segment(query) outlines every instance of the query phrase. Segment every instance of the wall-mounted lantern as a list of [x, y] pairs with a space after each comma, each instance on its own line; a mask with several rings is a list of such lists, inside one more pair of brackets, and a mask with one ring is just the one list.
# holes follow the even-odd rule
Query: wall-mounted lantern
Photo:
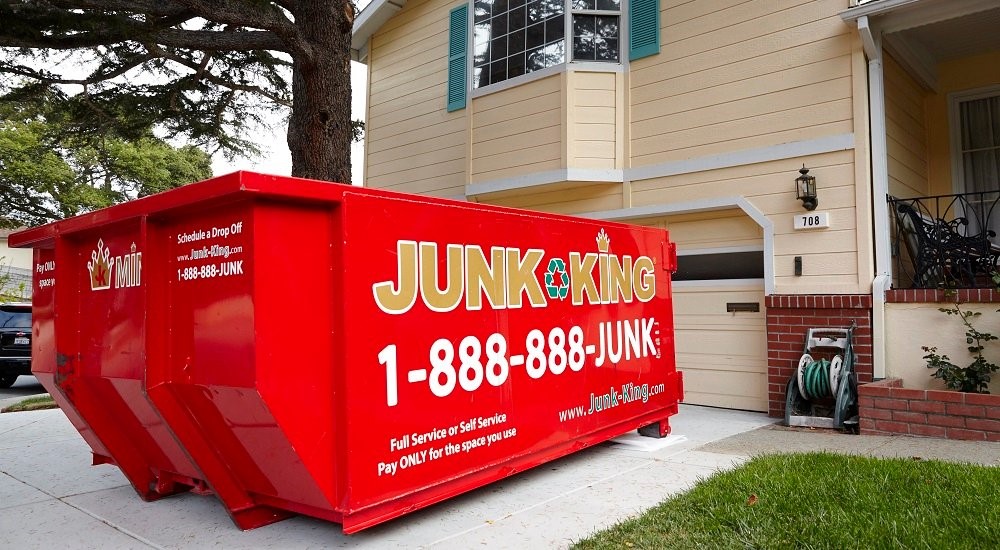
[[804, 208], [809, 211], [815, 210], [818, 204], [816, 184], [816, 177], [808, 175], [809, 170], [804, 166], [799, 170], [800, 176], [795, 179], [796, 187], [797, 199], [801, 200]]

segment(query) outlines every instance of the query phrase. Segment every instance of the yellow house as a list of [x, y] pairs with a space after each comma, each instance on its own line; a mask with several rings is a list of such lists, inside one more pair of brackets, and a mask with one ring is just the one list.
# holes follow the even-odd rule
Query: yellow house
[[[782, 414], [788, 380], [802, 352], [806, 328], [855, 324], [858, 380], [901, 376], [909, 387], [930, 385], [920, 345], [965, 346], [960, 324], [948, 341], [940, 341], [946, 318], [907, 287], [941, 285], [941, 277], [969, 264], [956, 260], [919, 269], [922, 246], [906, 229], [900, 205], [909, 205], [922, 219], [954, 222], [997, 197], [965, 194], [1000, 190], [1000, 4], [994, 0], [580, 0], [374, 0], [355, 20], [353, 56], [369, 67], [365, 186], [666, 227], [678, 246], [680, 269], [674, 286], [677, 363], [685, 373], [687, 402]], [[817, 207], [809, 211], [796, 196], [801, 168], [815, 178]], [[987, 234], [986, 220], [958, 227], [966, 238]], [[976, 286], [985, 276], [977, 272], [956, 286]], [[990, 291], [962, 297], [990, 301]], [[963, 251], [980, 266], [976, 252]]]

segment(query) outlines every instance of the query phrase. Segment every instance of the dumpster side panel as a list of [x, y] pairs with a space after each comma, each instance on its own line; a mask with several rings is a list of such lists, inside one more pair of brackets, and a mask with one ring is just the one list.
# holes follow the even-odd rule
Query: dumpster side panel
[[56, 267], [55, 250], [51, 248], [39, 248], [34, 250], [34, 266], [32, 300], [33, 343], [32, 354], [32, 373], [60, 406], [74, 426], [91, 448], [95, 456], [95, 463], [110, 461], [110, 454], [88, 423], [81, 417], [74, 404], [70, 401], [57, 380], [57, 370], [60, 362], [56, 352]]
[[145, 288], [143, 279], [142, 256], [146, 244], [140, 219], [134, 219], [80, 233], [60, 236], [57, 242], [57, 265], [63, 265], [57, 289], [59, 309], [56, 325], [56, 347], [60, 362], [56, 374], [56, 382], [143, 498], [154, 499], [177, 490], [173, 479], [192, 485], [201, 475], [177, 443], [169, 429], [147, 399], [144, 391], [145, 367]]
[[[154, 232], [167, 246], [154, 275], [161, 299], [152, 308], [167, 320], [156, 328], [162, 338], [150, 368], [150, 395], [239, 525], [249, 529], [285, 517], [272, 506], [330, 516], [333, 471], [332, 429], [327, 428], [331, 415], [331, 319], [330, 209], [244, 200], [233, 204], [196, 209], [189, 214], [156, 220]], [[278, 420], [291, 414], [314, 421], [282, 424]]]
[[[254, 263], [254, 286], [257, 337], [256, 362], [257, 389], [281, 431], [280, 438], [289, 452], [282, 460], [269, 459], [266, 454], [274, 452], [274, 441], [246, 433], [244, 441], [258, 459], [256, 463], [278, 489], [273, 496], [290, 501], [330, 509], [337, 500], [335, 450], [336, 429], [331, 421], [336, 415], [335, 404], [341, 396], [334, 380], [334, 372], [345, 369], [342, 357], [334, 357], [334, 323], [340, 315], [339, 304], [341, 298], [334, 295], [334, 253], [339, 248], [334, 230], [334, 204], [283, 204], [258, 201], [255, 211], [254, 249], [268, 260]], [[300, 422], [304, 418], [316, 419], [316, 422]]]
[[674, 414], [680, 397], [680, 378], [675, 369], [667, 232], [603, 222], [573, 221], [528, 213], [501, 213], [471, 205], [428, 206], [417, 201], [350, 195], [345, 200], [345, 260], [348, 359], [349, 441], [354, 442], [349, 458], [350, 496], [348, 515], [344, 529], [350, 531], [493, 480]]

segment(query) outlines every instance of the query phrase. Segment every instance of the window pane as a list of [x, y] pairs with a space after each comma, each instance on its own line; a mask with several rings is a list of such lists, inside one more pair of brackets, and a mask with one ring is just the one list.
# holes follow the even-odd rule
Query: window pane
[[513, 78], [525, 74], [525, 54], [519, 53], [508, 58], [508, 78]]
[[561, 0], [539, 0], [538, 4], [539, 6], [539, 17], [542, 19], [546, 19], [554, 16], [563, 14], [564, 4]]
[[491, 60], [497, 60], [501, 59], [507, 55], [507, 40], [506, 36], [502, 36], [502, 37], [494, 39], [491, 44]]
[[503, 13], [493, 17], [490, 21], [491, 25], [491, 37], [498, 37], [507, 34], [508, 30], [507, 17], [507, 13]]
[[509, 15], [509, 29], [511, 33], [516, 30], [523, 29], [526, 25], [526, 9], [522, 6], [511, 11]]
[[599, 61], [618, 62], [619, 58], [619, 41], [615, 38], [602, 39], [597, 40], [596, 49], [596, 60]]
[[564, 36], [564, 24], [562, 17], [555, 17], [548, 19], [545, 23], [546, 29], [545, 40], [547, 44], [563, 38]]
[[620, 11], [620, 0], [596, 0], [596, 9], [601, 10], [616, 11]]
[[575, 15], [573, 19], [573, 60], [595, 60], [595, 35], [596, 17], [584, 15]]
[[506, 79], [506, 59], [502, 59], [502, 60], [491, 63], [490, 68], [490, 83], [493, 84], [502, 81]]
[[523, 54], [525, 48], [525, 41], [526, 31], [522, 30], [519, 30], [508, 35], [508, 55]]
[[747, 252], [685, 255], [677, 255], [677, 270], [672, 279], [676, 281], [706, 280], [743, 279], [758, 279], [764, 277], [763, 251]]
[[565, 62], [564, 31], [564, 0], [474, 0], [474, 47], [473, 51], [474, 87], [480, 87], [492, 84], [539, 69]]
[[618, 52], [619, 45], [618, 36], [619, 32], [618, 17], [596, 17], [595, 59], [602, 61], [618, 61]]
[[545, 43], [544, 30], [544, 24], [538, 23], [528, 27], [527, 29], [526, 48], [531, 49], [539, 47]]
[[572, 0], [572, 10], [592, 10], [596, 9], [596, 0]]

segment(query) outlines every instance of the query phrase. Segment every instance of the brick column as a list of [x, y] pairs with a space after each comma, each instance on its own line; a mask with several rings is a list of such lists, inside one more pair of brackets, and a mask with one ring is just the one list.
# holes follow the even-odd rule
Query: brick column
[[765, 297], [767, 333], [769, 416], [784, 417], [785, 392], [788, 381], [794, 373], [804, 349], [806, 332], [810, 328], [847, 328], [854, 321], [857, 325], [853, 339], [854, 350], [857, 356], [854, 368], [860, 383], [872, 382], [872, 337], [871, 322], [872, 300], [871, 295], [772, 295]]

